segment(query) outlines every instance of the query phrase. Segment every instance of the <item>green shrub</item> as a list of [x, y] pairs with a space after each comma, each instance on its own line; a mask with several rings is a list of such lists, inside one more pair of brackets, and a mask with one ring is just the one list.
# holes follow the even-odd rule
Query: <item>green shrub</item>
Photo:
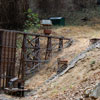
[[38, 15], [38, 14], [33, 13], [31, 9], [27, 9], [29, 10], [24, 14], [28, 15], [26, 16], [27, 18], [25, 22], [24, 29], [25, 27], [25, 31], [30, 30], [38, 31], [36, 30], [40, 28], [40, 21]]

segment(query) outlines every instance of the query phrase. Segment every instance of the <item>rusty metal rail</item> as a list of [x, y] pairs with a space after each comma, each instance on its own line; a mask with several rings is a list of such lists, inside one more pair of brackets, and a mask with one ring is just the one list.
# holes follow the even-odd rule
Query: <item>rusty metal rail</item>
[[[14, 77], [17, 77], [18, 78], [17, 83], [15, 82], [14, 81], [12, 87], [15, 88], [19, 88], [24, 87], [24, 81], [28, 78], [29, 78], [27, 73], [29, 70], [33, 71], [33, 69], [38, 69], [40, 66], [48, 61], [49, 61], [53, 54], [54, 53], [62, 50], [64, 46], [64, 43], [66, 43], [66, 40], [70, 45], [72, 41], [72, 39], [68, 38], [55, 36], [32, 33], [27, 33], [19, 31], [9, 30], [0, 29], [0, 89], [9, 88], [11, 88], [11, 83], [8, 83], [12, 80], [10, 79], [17, 79]], [[20, 44], [20, 48], [18, 48], [18, 44]], [[53, 49], [53, 47], [58, 47], [55, 49]], [[56, 40], [56, 44], [55, 42]], [[20, 83], [20, 87], [19, 85]]]

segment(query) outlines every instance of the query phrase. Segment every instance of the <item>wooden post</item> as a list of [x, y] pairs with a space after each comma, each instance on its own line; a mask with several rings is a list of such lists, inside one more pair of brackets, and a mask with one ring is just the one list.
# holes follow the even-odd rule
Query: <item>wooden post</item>
[[33, 60], [37, 60], [38, 61], [33, 63], [35, 64], [33, 65], [39, 64], [37, 62], [40, 61], [40, 43], [39, 36], [36, 36], [35, 39], [36, 39], [35, 42], [35, 46], [34, 53], [36, 53], [33, 59]]
[[26, 41], [26, 36], [28, 36], [24, 34], [23, 39], [22, 52], [22, 56], [21, 60], [22, 64], [22, 70], [21, 71], [22, 75], [21, 79], [24, 80], [25, 72], [25, 59], [26, 47], [25, 49]]
[[16, 62], [16, 54], [17, 42], [17, 33], [14, 32], [13, 35], [14, 33], [14, 39], [15, 41], [13, 43], [13, 53], [14, 51], [13, 57], [13, 61], [14, 61], [13, 64], [14, 68], [13, 66], [13, 74], [12, 74], [14, 78], [15, 76], [15, 71], [16, 73], [15, 69], [16, 71], [15, 67], [15, 63], [14, 62]]
[[[7, 53], [8, 61], [7, 61], [7, 66], [6, 66], [6, 87], [8, 87], [8, 83], [10, 79], [10, 72], [11, 72], [11, 69], [10, 68], [11, 68], [9, 61], [10, 62], [10, 59], [9, 58], [11, 58], [10, 56], [11, 56], [11, 48], [7, 48], [8, 50], [7, 51], [9, 52]], [[6, 46], [8, 45], [9, 47], [11, 43], [12, 40], [12, 37], [11, 34], [9, 35], [9, 32], [6, 33], [6, 35], [4, 34], [6, 37], [9, 38], [9, 41], [6, 41], [7, 42], [7, 45], [5, 45]], [[6, 52], [5, 50], [4, 52]], [[11, 37], [11, 38], [10, 37]], [[8, 39], [7, 39], [8, 40]]]
[[[26, 50], [26, 46], [27, 36], [28, 35], [24, 34], [23, 39], [22, 48], [21, 61], [21, 66], [20, 64], [21, 68], [21, 83], [19, 83], [20, 87], [17, 88], [23, 87], [24, 90], [25, 75], [25, 64], [26, 56], [25, 58]], [[24, 95], [24, 91], [20, 92], [23, 94], [21, 95]]]
[[5, 76], [6, 70], [5, 72], [7, 65], [7, 61], [8, 63], [7, 59], [8, 61], [7, 56], [8, 50], [7, 50], [8, 36], [8, 32], [4, 32], [3, 34], [3, 38], [2, 49], [2, 68], [1, 69], [2, 73], [3, 85], [3, 90], [5, 86]]
[[61, 51], [63, 47], [63, 39], [61, 37], [59, 40], [59, 46], [58, 51]]
[[2, 41], [3, 37], [3, 31], [0, 31], [0, 91], [1, 89], [2, 85], [1, 87], [2, 83], [1, 85], [1, 81], [2, 77], [1, 79], [2, 72], [1, 70], [2, 66], [1, 68], [2, 64], [2, 45], [3, 39]]
[[45, 60], [48, 60], [48, 57], [49, 59], [52, 53], [52, 40], [51, 39], [53, 38], [49, 37], [48, 38], [47, 43], [47, 47], [46, 51]]
[[68, 60], [59, 58], [57, 59], [58, 67], [57, 72], [58, 74], [67, 68], [68, 62]]
[[20, 66], [18, 72], [18, 77], [19, 79], [23, 79], [24, 76], [22, 70], [24, 66], [25, 54], [25, 48], [26, 40], [25, 42], [26, 38], [26, 35], [24, 33], [23, 37], [21, 50], [21, 55], [20, 60], [21, 58], [20, 62]]

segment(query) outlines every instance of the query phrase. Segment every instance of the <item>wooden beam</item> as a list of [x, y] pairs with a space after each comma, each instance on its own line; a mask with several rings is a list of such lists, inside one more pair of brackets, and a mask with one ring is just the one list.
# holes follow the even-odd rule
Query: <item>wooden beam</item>
[[34, 36], [47, 37], [58, 39], [62, 38], [64, 40], [70, 40], [72, 38], [66, 38], [62, 36], [55, 36], [49, 35], [45, 35], [41, 33], [41, 34], [36, 33], [24, 32], [19, 31], [11, 30], [0, 29], [0, 31], [15, 32], [18, 34], [20, 34], [25, 35], [23, 34]]
[[[33, 60], [35, 60], [39, 61], [40, 59], [40, 41], [39, 36], [34, 37], [36, 38], [35, 43], [34, 54], [36, 52], [35, 56], [34, 56]], [[39, 64], [36, 62], [34, 62], [34, 65]]]
[[48, 60], [50, 57], [52, 53], [52, 42], [51, 37], [48, 37], [47, 44], [46, 52], [45, 56], [45, 60]]
[[61, 51], [63, 48], [63, 38], [60, 38], [59, 41], [59, 46], [58, 51]]
[[[1, 63], [2, 57], [2, 46], [0, 46], [0, 89], [0, 91], [2, 86], [1, 85], [2, 85], [1, 82], [1, 78], [2, 72], [1, 74], [2, 70], [1, 72], [2, 61]], [[3, 31], [0, 31], [0, 45], [2, 45], [3, 37]]]

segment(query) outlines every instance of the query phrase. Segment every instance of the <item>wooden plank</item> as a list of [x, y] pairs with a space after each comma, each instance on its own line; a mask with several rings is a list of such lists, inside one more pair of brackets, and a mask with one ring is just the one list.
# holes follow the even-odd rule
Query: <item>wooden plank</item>
[[[37, 36], [36, 35], [35, 40], [36, 38], [35, 45], [34, 53], [36, 53], [33, 59], [34, 60], [35, 60], [39, 61], [40, 59], [40, 43], [39, 36]], [[34, 62], [34, 65], [37, 65], [38, 63], [38, 62]]]
[[[5, 72], [6, 64], [5, 59], [6, 61], [7, 51], [6, 53], [7, 48], [5, 47], [3, 47], [3, 52], [4, 52], [3, 54], [3, 58], [4, 62], [2, 68], [3, 66], [2, 70], [3, 68], [3, 74], [2, 72], [3, 78], [3, 90], [5, 87]], [[6, 46], [7, 44], [8, 35], [7, 32], [5, 32], [3, 33], [3, 37], [4, 41], [3, 39], [3, 44], [2, 45]]]
[[[7, 68], [6, 73], [6, 87], [8, 87], [9, 77], [9, 70], [10, 64], [11, 62], [9, 58], [10, 58], [11, 49], [10, 51], [11, 48], [8, 48], [8, 56], [7, 54], [8, 57], [7, 66], [6, 70]], [[11, 34], [7, 33], [9, 34], [9, 38], [8, 45], [6, 46], [10, 46], [11, 38], [10, 40], [11, 35], [10, 37]]]
[[[1, 60], [2, 54], [2, 46], [0, 46], [0, 47], [0, 91], [2, 86], [1, 85], [2, 85], [1, 82], [1, 73], [2, 75], [1, 71], [2, 61], [1, 63], [2, 58]], [[3, 31], [0, 31], [0, 45], [2, 45], [3, 33]]]
[[[10, 64], [12, 65], [12, 69], [11, 78], [15, 77], [15, 57], [14, 59], [15, 55], [14, 57], [15, 53], [14, 50], [15, 52], [14, 48], [12, 48], [12, 56], [11, 60], [14, 61]], [[13, 39], [12, 37], [12, 45], [11, 43], [12, 47], [16, 46], [15, 45], [15, 40], [16, 42], [15, 38], [16, 40], [15, 35], [15, 33], [13, 31], [12, 35]]]
[[45, 60], [47, 60], [51, 57], [52, 51], [52, 42], [51, 37], [48, 37], [47, 44], [46, 52], [45, 56]]
[[21, 75], [22, 76], [21, 79], [24, 80], [25, 70], [25, 64], [24, 59], [25, 59], [24, 55], [26, 52], [25, 43], [26, 45], [26, 39], [27, 35], [25, 33], [23, 39], [22, 54], [21, 63], [21, 69], [22, 67], [21, 72], [22, 70]]
[[61, 51], [63, 48], [63, 38], [62, 38], [60, 39], [59, 40], [59, 46], [58, 51]]
[[[17, 44], [16, 40], [17, 42], [17, 35], [18, 34], [14, 33], [14, 36], [15, 40], [14, 38], [15, 43], [14, 43], [13, 47], [14, 51], [14, 57], [13, 61], [16, 62], [16, 48], [15, 49], [14, 47], [16, 47]], [[15, 77], [15, 69], [16, 71], [15, 66], [16, 63], [14, 63], [14, 69], [13, 67], [14, 72], [13, 77]]]
[[56, 36], [48, 35], [40, 34], [36, 33], [24, 32], [19, 31], [11, 30], [0, 29], [0, 30], [4, 31], [13, 32], [17, 32], [15, 33], [24, 35], [25, 33], [25, 35], [36, 36], [45, 37], [49, 37], [57, 39], [60, 39], [61, 38], [65, 40], [71, 40], [71, 38], [66, 38], [62, 36]]
[[8, 89], [10, 88], [5, 88], [5, 91], [12, 92], [23, 92], [21, 91], [27, 92], [31, 90], [28, 89], [22, 89], [16, 88]]

